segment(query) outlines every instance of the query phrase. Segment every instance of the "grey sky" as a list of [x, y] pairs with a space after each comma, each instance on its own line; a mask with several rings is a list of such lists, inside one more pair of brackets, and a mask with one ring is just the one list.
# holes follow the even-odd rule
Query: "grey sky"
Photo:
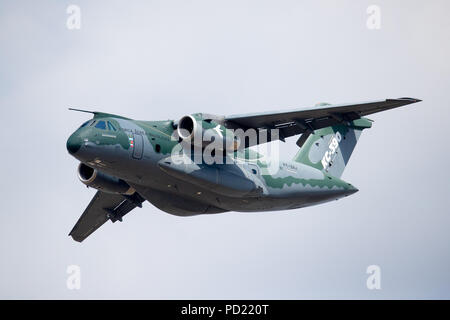
[[[449, 120], [448, 87], [450, 83], [449, 2], [445, 1], [74, 1], [0, 1], [0, 99], [3, 145], [1, 161], [2, 181], [0, 188], [2, 203], [0, 233], [0, 298], [126, 298], [450, 298], [449, 180], [447, 134]], [[232, 114], [311, 106], [318, 102], [353, 102], [404, 96], [423, 98], [424, 102], [370, 117], [376, 121], [373, 128], [364, 132], [343, 177], [361, 190], [347, 199], [311, 208], [281, 212], [248, 214], [232, 213], [184, 218], [167, 215], [148, 203], [124, 218], [124, 223], [107, 224], [81, 245], [66, 236], [94, 194], [76, 179], [76, 162], [65, 150], [66, 139], [88, 115], [66, 111], [69, 105], [110, 112], [144, 120], [175, 119], [193, 112]], [[373, 264], [381, 266], [383, 290], [371, 291], [366, 288], [366, 267]], [[72, 3], [81, 6], [82, 30], [68, 31], [66, 8]], [[73, 263], [81, 267], [81, 291], [66, 289], [66, 268]], [[368, 30], [366, 8], [373, 3], [381, 7], [381, 30]], [[289, 159], [296, 153], [295, 138], [282, 145], [282, 158]]]

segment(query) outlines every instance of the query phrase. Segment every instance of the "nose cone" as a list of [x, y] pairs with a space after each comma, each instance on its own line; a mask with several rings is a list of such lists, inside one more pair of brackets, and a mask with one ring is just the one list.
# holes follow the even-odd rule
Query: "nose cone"
[[68, 152], [72, 155], [73, 155], [81, 148], [82, 142], [81, 138], [80, 137], [77, 133], [75, 133], [71, 135], [67, 141], [66, 145]]

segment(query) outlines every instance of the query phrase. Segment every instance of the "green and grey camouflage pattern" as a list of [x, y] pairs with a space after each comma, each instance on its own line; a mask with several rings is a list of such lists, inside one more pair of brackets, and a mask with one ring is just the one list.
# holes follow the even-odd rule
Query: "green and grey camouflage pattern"
[[[180, 216], [220, 213], [229, 211], [252, 212], [285, 210], [306, 207], [346, 197], [358, 191], [356, 187], [340, 178], [363, 130], [371, 127], [373, 122], [364, 116], [421, 101], [413, 98], [401, 98], [353, 104], [330, 105], [323, 103], [312, 108], [231, 116], [221, 116], [198, 113], [186, 116], [177, 121], [140, 121], [106, 113], [92, 112], [94, 118], [86, 122], [68, 138], [67, 147], [70, 154], [80, 161], [77, 174], [83, 183], [98, 190], [96, 194], [70, 233], [74, 240], [81, 242], [108, 220], [121, 221], [123, 216], [146, 201], [168, 213]], [[281, 160], [276, 147], [268, 153], [259, 150], [276, 144], [267, 142], [284, 141], [286, 137], [300, 135], [296, 144], [301, 148], [292, 161]]]

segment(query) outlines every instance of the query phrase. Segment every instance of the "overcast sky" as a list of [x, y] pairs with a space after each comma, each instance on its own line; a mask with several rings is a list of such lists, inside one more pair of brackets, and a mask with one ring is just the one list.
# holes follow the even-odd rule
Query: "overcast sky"
[[[450, 111], [448, 95], [450, 82], [449, 1], [240, 1], [0, 1], [0, 81], [1, 135], [4, 141], [1, 155], [0, 298], [124, 299], [143, 298], [261, 299], [340, 298], [450, 298], [450, 187], [448, 132]], [[80, 245], [67, 235], [95, 193], [76, 179], [77, 162], [65, 149], [66, 138], [90, 115], [66, 111], [69, 106], [100, 110], [145, 120], [177, 119], [193, 112], [232, 114], [311, 106], [318, 102], [355, 102], [405, 96], [423, 99], [421, 103], [371, 116], [375, 121], [373, 128], [364, 132], [343, 177], [361, 190], [351, 197], [315, 207], [290, 211], [246, 214], [236, 213], [182, 218], [168, 215], [148, 203], [126, 216], [123, 223], [107, 223]], [[366, 289], [366, 267], [377, 264], [381, 269], [381, 290]], [[81, 8], [81, 30], [68, 30], [66, 8], [73, 3]], [[68, 265], [81, 267], [81, 290], [69, 290], [66, 285]], [[381, 9], [381, 30], [369, 30], [367, 8], [374, 3]], [[282, 145], [282, 158], [289, 159], [298, 151], [293, 138]]]

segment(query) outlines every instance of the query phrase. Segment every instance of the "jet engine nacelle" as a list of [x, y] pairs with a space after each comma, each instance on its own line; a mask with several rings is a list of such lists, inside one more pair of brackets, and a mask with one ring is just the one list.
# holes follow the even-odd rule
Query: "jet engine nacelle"
[[136, 191], [131, 187], [124, 181], [116, 177], [107, 174], [92, 168], [82, 163], [80, 163], [78, 167], [78, 176], [81, 182], [88, 186], [107, 193], [120, 194], [131, 195]]
[[181, 118], [178, 123], [177, 132], [179, 137], [183, 140], [195, 146], [203, 148], [209, 145], [214, 141], [214, 145], [220, 150], [225, 150], [229, 152], [235, 151], [239, 148], [240, 140], [238, 136], [234, 135], [232, 131], [217, 123], [211, 120], [196, 120], [193, 116], [189, 115]]

